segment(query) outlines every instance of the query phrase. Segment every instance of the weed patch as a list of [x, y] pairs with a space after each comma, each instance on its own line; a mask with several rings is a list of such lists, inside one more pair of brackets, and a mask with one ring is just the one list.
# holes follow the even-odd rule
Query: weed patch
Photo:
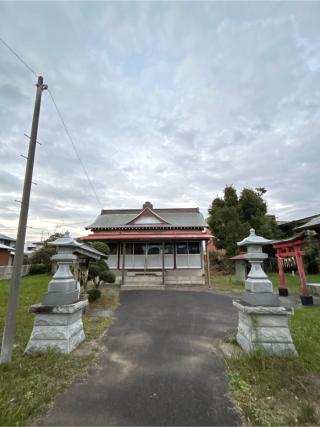
[[[27, 420], [39, 414], [54, 397], [66, 387], [78, 378], [85, 374], [86, 370], [93, 361], [95, 356], [94, 352], [86, 355], [64, 354], [53, 352], [41, 354], [25, 355], [24, 350], [29, 339], [33, 324], [34, 316], [29, 313], [29, 306], [40, 301], [47, 288], [50, 275], [45, 274], [24, 277], [22, 281], [19, 307], [17, 315], [17, 330], [12, 362], [10, 364], [0, 365], [0, 426], [13, 425], [18, 426], [26, 424]], [[111, 319], [83, 316], [85, 334], [88, 341], [97, 338], [104, 332], [111, 322]], [[9, 290], [9, 281], [2, 280], [0, 284], [0, 333], [2, 337]], [[115, 308], [117, 299], [117, 294], [105, 298], [105, 305], [109, 308]]]
[[320, 307], [300, 308], [291, 319], [291, 332], [300, 357], [274, 357], [266, 356], [259, 352], [244, 355], [226, 360], [228, 370], [230, 390], [234, 398], [238, 403], [246, 423], [259, 426], [296, 425], [320, 425], [320, 415], [318, 411], [320, 400], [320, 351]]
[[[211, 283], [213, 288], [226, 291], [237, 293], [242, 293], [244, 290], [244, 284], [241, 282], [236, 280], [235, 276], [233, 275], [213, 274], [211, 277]], [[285, 274], [286, 280], [286, 285], [289, 290], [289, 295], [301, 295], [299, 275], [292, 276], [290, 273]], [[272, 281], [274, 290], [276, 293], [279, 286], [279, 275], [276, 273], [268, 273], [268, 278]], [[319, 274], [315, 275], [307, 275], [307, 281], [311, 283], [320, 283], [320, 275]]]

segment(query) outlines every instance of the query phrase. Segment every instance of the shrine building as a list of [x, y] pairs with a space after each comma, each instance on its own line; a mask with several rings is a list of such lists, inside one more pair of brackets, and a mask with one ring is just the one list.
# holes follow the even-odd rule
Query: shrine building
[[167, 208], [155, 209], [150, 202], [146, 202], [141, 209], [102, 210], [100, 214], [92, 224], [85, 228], [91, 230], [91, 234], [81, 237], [87, 241], [103, 241], [110, 247], [110, 254], [107, 261], [110, 269], [116, 273], [117, 281], [127, 285], [140, 281], [145, 281], [149, 275], [151, 282], [163, 284], [203, 284], [205, 280], [205, 248], [212, 237], [204, 218], [198, 208]]

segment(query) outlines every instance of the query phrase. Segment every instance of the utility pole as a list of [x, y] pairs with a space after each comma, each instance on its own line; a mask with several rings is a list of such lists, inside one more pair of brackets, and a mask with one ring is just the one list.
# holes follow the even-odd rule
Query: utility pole
[[21, 278], [21, 270], [23, 262], [24, 248], [29, 206], [31, 188], [37, 136], [40, 111], [41, 99], [42, 91], [48, 89], [47, 85], [43, 84], [43, 77], [39, 76], [38, 78], [36, 95], [33, 116], [26, 168], [19, 220], [16, 248], [13, 267], [7, 313], [2, 342], [0, 360], [0, 364], [7, 363], [11, 361], [15, 335], [16, 325], [16, 314], [18, 303]]

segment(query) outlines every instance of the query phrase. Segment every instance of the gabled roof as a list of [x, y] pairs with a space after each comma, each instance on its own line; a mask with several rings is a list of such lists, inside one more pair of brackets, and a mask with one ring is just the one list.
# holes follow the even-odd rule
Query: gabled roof
[[[207, 227], [207, 224], [198, 208], [178, 208], [154, 209], [150, 206], [139, 209], [102, 210], [101, 213], [92, 224], [86, 227], [86, 229], [119, 229], [140, 228], [138, 229], [150, 228], [173, 229], [181, 227], [200, 228]], [[149, 218], [151, 213], [155, 218], [159, 218], [160, 223], [144, 223], [134, 224], [136, 219], [143, 217], [143, 212], [149, 212]]]
[[[142, 225], [153, 224], [151, 225], [158, 224], [168, 224], [168, 222], [166, 221], [159, 215], [150, 208], [149, 207], [145, 207], [140, 213], [127, 223], [127, 225], [137, 224], [138, 220], [140, 220], [139, 225], [144, 224]], [[145, 219], [145, 222], [142, 221]]]

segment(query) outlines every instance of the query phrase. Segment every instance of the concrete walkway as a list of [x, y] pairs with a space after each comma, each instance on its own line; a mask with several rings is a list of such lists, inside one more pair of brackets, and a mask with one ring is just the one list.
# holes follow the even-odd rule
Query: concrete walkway
[[120, 305], [115, 314], [116, 318], [103, 342], [107, 349], [100, 356], [98, 368], [94, 370], [85, 382], [75, 384], [58, 397], [53, 407], [44, 419], [40, 421], [41, 425], [94, 426], [110, 425], [121, 426], [179, 426], [240, 425], [240, 419], [227, 396], [227, 382], [223, 359], [214, 344], [220, 339], [235, 331], [237, 316], [230, 297], [210, 292], [174, 291], [143, 291], [121, 291], [120, 296]]

